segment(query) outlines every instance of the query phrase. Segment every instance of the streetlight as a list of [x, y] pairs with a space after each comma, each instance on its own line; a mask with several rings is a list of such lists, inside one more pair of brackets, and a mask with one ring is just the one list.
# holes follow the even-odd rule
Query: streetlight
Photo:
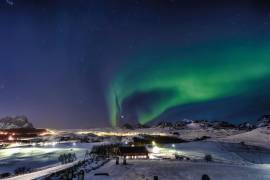
[[154, 146], [152, 152], [156, 154], [160, 152], [160, 148], [156, 146]]

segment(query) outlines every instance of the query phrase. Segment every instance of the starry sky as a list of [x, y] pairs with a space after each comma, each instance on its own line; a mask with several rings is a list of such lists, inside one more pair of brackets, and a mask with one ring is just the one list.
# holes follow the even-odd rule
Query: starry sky
[[166, 0], [55, 0], [0, 0], [0, 117], [20, 115], [26, 115], [36, 127], [67, 128], [89, 128], [113, 126], [128, 122], [145, 124], [157, 122], [161, 120], [176, 121], [186, 118], [193, 119], [222, 120], [237, 123], [245, 121], [253, 121], [270, 110], [270, 1], [258, 0], [233, 1]]

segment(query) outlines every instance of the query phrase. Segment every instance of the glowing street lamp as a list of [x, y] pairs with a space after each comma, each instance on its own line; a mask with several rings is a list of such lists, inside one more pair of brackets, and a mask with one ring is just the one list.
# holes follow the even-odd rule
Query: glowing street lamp
[[160, 148], [156, 146], [154, 146], [152, 150], [152, 152], [156, 154], [159, 153], [160, 153]]
[[15, 139], [11, 136], [9, 136], [8, 139], [9, 141], [13, 141]]

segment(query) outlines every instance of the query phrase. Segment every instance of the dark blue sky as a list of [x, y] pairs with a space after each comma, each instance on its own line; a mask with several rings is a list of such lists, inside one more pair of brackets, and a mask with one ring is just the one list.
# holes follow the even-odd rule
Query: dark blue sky
[[[269, 31], [270, 19], [270, 5], [265, 1], [218, 1], [203, 1], [151, 0], [147, 1], [139, 0], [113, 0], [109, 1], [103, 0], [76, 0], [72, 1], [48, 0], [37, 1], [33, 0], [0, 0], [0, 7], [0, 107], [0, 116], [26, 115], [38, 127], [73, 128], [84, 128], [109, 126], [111, 117], [110, 113], [111, 109], [107, 99], [111, 86], [120, 74], [134, 65], [134, 57], [141, 54], [150, 53], [152, 58], [158, 52], [170, 53], [169, 49], [176, 49], [184, 45], [188, 46], [218, 39], [239, 38], [243, 41], [259, 41], [264, 38]], [[252, 116], [267, 111], [268, 106], [264, 101]], [[190, 118], [199, 116], [193, 114], [198, 113], [201, 105], [197, 104], [194, 111], [190, 110], [186, 115]], [[174, 111], [165, 117], [177, 116], [182, 117], [184, 113], [179, 114], [175, 113], [177, 106], [168, 108], [166, 112]], [[207, 117], [211, 114], [218, 120], [219, 115], [206, 110], [199, 118]], [[244, 117], [242, 106], [236, 116], [227, 115], [232, 119]], [[133, 100], [135, 104], [141, 104], [142, 98]], [[221, 117], [226, 116], [230, 110], [221, 113]], [[159, 62], [161, 65], [167, 61]]]

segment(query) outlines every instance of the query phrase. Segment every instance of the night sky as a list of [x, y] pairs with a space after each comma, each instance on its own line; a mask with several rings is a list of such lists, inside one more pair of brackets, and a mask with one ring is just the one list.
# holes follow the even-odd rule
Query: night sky
[[253, 121], [270, 110], [270, 3], [262, 0], [229, 1], [171, 0], [37, 0], [0, 0], [0, 117], [20, 115], [26, 115], [36, 127], [69, 128], [89, 128], [109, 126], [127, 122], [144, 124], [161, 120], [176, 121], [184, 118], [195, 119], [222, 120], [238, 123], [245, 121]]

